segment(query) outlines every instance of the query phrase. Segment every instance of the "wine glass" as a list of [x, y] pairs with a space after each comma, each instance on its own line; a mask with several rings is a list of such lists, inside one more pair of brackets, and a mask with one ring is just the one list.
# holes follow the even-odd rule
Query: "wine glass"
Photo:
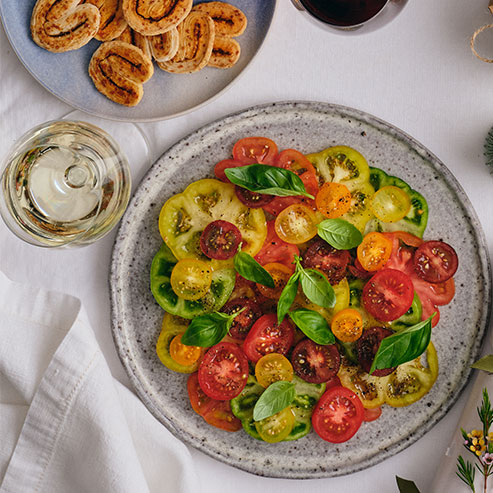
[[[89, 121], [93, 117], [73, 111], [62, 120], [46, 122], [32, 129], [19, 139], [7, 157], [1, 178], [0, 213], [9, 229], [20, 238], [36, 246], [53, 247], [82, 246], [93, 242], [108, 233], [121, 217], [128, 203], [131, 190], [131, 176], [127, 157], [121, 146], [132, 155], [137, 152], [141, 161], [149, 158], [149, 147], [143, 133], [133, 124], [126, 124], [98, 119], [98, 127]], [[99, 126], [107, 126], [110, 132], [119, 134], [118, 142], [106, 131]]]

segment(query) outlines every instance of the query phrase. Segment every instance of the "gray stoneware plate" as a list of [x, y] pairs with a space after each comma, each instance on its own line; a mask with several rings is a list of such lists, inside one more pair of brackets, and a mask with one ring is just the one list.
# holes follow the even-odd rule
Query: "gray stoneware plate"
[[163, 120], [186, 113], [210, 101], [229, 87], [251, 61], [258, 51], [264, 40], [271, 24], [277, 0], [227, 0], [232, 4], [240, 8], [248, 18], [247, 30], [237, 38], [242, 50], [241, 57], [235, 66], [230, 69], [222, 70], [207, 67], [194, 74], [172, 74], [162, 71], [155, 64], [155, 74], [144, 86], [144, 97], [136, 107], [128, 108], [112, 102], [96, 90], [88, 74], [88, 67], [91, 56], [100, 44], [95, 39], [78, 50], [62, 53], [52, 53], [41, 48], [33, 42], [30, 33], [30, 18], [36, 0], [0, 0], [0, 15], [9, 40], [18, 57], [35, 79], [49, 91], [63, 101], [78, 109], [100, 117], [116, 120], [133, 122]]
[[[113, 335], [121, 359], [140, 397], [152, 413], [174, 434], [186, 443], [223, 462], [258, 475], [287, 478], [318, 478], [347, 474], [373, 465], [395, 454], [420, 438], [449, 410], [466, 384], [470, 371], [469, 366], [477, 357], [489, 318], [491, 291], [490, 270], [484, 236], [476, 215], [465, 193], [447, 168], [423, 146], [396, 128], [372, 116], [353, 109], [323, 103], [289, 102], [260, 106], [223, 118], [196, 131], [173, 146], [156, 162], [142, 181], [123, 218], [115, 244], [111, 269], [111, 284]], [[381, 418], [371, 423], [365, 423], [350, 441], [338, 445], [324, 442], [313, 432], [298, 441], [271, 445], [257, 441], [241, 431], [233, 434], [208, 426], [190, 407], [186, 390], [187, 376], [169, 371], [157, 359], [155, 347], [164, 313], [154, 300], [149, 287], [149, 272], [152, 258], [162, 242], [158, 230], [158, 216], [163, 203], [172, 195], [181, 191], [192, 181], [212, 176], [215, 163], [229, 157], [234, 143], [242, 137], [259, 135], [271, 138], [282, 148], [295, 148], [305, 153], [317, 151], [336, 144], [349, 145], [359, 150], [371, 164], [400, 177], [425, 196], [431, 213], [425, 239], [442, 239], [455, 247], [461, 261], [456, 277], [456, 296], [451, 304], [441, 308], [441, 320], [433, 332], [432, 338], [439, 356], [440, 370], [437, 381], [427, 396], [409, 407], [396, 409], [385, 406]]]

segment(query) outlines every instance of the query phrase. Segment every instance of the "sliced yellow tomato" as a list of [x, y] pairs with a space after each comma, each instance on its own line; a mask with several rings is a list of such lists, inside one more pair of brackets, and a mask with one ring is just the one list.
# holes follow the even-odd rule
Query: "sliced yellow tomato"
[[176, 295], [186, 300], [194, 301], [200, 299], [209, 291], [212, 280], [212, 270], [209, 263], [200, 260], [192, 259], [181, 259], [174, 267], [172, 271], [170, 280], [172, 288]]
[[277, 381], [283, 380], [284, 381], [291, 381], [293, 378], [293, 368], [289, 360], [281, 354], [277, 353], [270, 353], [261, 357], [256, 364], [255, 369], [255, 376], [259, 384], [266, 388], [271, 384]]
[[[200, 236], [207, 225], [213, 221], [224, 220], [233, 224], [239, 229], [242, 236], [242, 251], [254, 256], [261, 248], [266, 237], [267, 231], [265, 216], [262, 209], [251, 209], [242, 204], [235, 194], [234, 185], [211, 179], [204, 179], [191, 183], [182, 193], [174, 195], [162, 207], [159, 218], [159, 228], [161, 236], [178, 260], [185, 258], [205, 259], [200, 247]], [[223, 263], [232, 262], [233, 261], [213, 261]]]
[[295, 416], [290, 406], [271, 416], [260, 421], [255, 422], [255, 427], [258, 433], [263, 440], [269, 443], [276, 443], [285, 439], [292, 431], [295, 421]]
[[280, 212], [276, 218], [275, 223], [275, 230], [280, 239], [288, 243], [295, 244], [301, 244], [306, 242], [312, 238], [317, 234], [317, 227], [318, 221], [312, 209], [302, 204], [293, 204]]
[[381, 221], [391, 223], [396, 222], [404, 218], [410, 210], [411, 206], [411, 200], [409, 194], [404, 190], [395, 186], [390, 185], [382, 188], [377, 191], [372, 198], [371, 203], [372, 210], [375, 216]]
[[381, 233], [375, 232], [371, 232], [364, 236], [362, 243], [357, 247], [357, 257], [362, 267], [366, 270], [371, 272], [379, 270], [386, 264], [389, 259], [392, 252], [392, 241], [386, 236]]

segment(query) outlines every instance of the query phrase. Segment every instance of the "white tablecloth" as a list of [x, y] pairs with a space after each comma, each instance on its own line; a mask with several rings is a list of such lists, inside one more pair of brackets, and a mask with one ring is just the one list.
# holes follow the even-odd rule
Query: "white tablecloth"
[[[256, 104], [285, 100], [319, 100], [351, 106], [370, 113], [399, 127], [424, 144], [445, 163], [463, 186], [478, 214], [486, 234], [490, 255], [493, 248], [493, 178], [484, 164], [483, 144], [486, 133], [493, 124], [493, 66], [474, 59], [469, 47], [469, 38], [475, 29], [492, 21], [485, 0], [412, 0], [398, 18], [381, 30], [364, 36], [347, 37], [322, 31], [306, 21], [287, 0], [280, 0], [270, 34], [260, 53], [240, 79], [219, 99], [197, 111], [173, 120], [142, 125], [152, 142], [154, 160], [177, 140], [212, 120]], [[125, 385], [129, 383], [116, 353], [111, 336], [108, 285], [108, 270], [114, 233], [88, 248], [63, 251], [41, 249], [25, 244], [12, 235], [2, 223], [0, 227], [0, 269], [14, 280], [75, 295], [81, 299], [113, 375]], [[379, 493], [396, 491], [395, 475], [415, 480], [423, 493], [430, 490], [435, 471], [453, 434], [467, 396], [466, 391], [450, 412], [424, 437], [401, 453], [372, 468], [346, 477], [302, 482], [261, 478], [239, 471], [192, 450], [199, 479], [204, 492], [222, 491], [249, 492], [253, 490], [285, 493], [302, 491], [325, 492], [330, 491]], [[29, 74], [17, 59], [4, 34], [0, 28], [0, 160], [19, 136], [33, 126], [47, 120], [59, 118], [71, 109], [44, 90]], [[478, 47], [493, 57], [493, 37], [486, 35]], [[134, 183], [138, 183], [145, 170], [143, 165], [135, 162], [131, 164]]]

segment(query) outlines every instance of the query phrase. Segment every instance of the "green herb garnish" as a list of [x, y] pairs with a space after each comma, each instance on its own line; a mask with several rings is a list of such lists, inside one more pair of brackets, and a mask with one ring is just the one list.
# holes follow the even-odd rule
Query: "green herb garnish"
[[278, 381], [271, 384], [261, 395], [255, 405], [253, 412], [253, 417], [255, 421], [260, 421], [273, 415], [281, 411], [290, 405], [293, 401], [295, 397], [295, 386], [293, 383], [286, 381]]
[[295, 271], [288, 281], [281, 294], [278, 301], [277, 310], [278, 323], [280, 324], [283, 320], [285, 316], [288, 312], [297, 294], [299, 283], [299, 272]]
[[250, 255], [245, 252], [239, 251], [234, 257], [234, 265], [235, 269], [243, 278], [266, 286], [271, 288], [275, 288], [275, 283], [272, 277], [267, 270], [263, 267]]
[[332, 344], [335, 342], [335, 338], [327, 322], [324, 317], [315, 311], [307, 309], [299, 309], [289, 312], [289, 316], [298, 328], [309, 338], [318, 344], [325, 345]]
[[340, 250], [348, 250], [357, 247], [362, 242], [363, 237], [360, 231], [353, 225], [347, 221], [339, 218], [327, 219], [321, 222], [317, 225], [318, 235], [333, 247]]

